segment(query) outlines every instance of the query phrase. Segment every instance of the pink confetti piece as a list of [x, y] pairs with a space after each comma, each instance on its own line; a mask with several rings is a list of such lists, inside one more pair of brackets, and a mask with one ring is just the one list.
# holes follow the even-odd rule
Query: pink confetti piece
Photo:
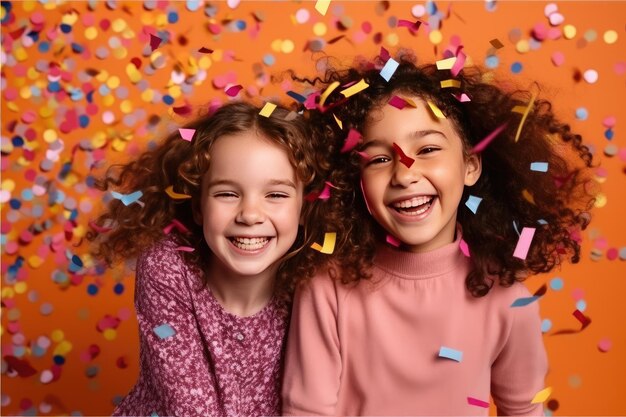
[[343, 145], [340, 151], [340, 153], [345, 153], [350, 151], [358, 144], [362, 137], [362, 135], [356, 130], [351, 128]]
[[454, 64], [451, 69], [451, 72], [452, 76], [456, 77], [464, 66], [466, 60], [466, 56], [463, 52], [459, 51], [456, 57], [458, 57], [457, 58]]
[[617, 121], [615, 116], [607, 116], [609, 117], [605, 117], [602, 122], [603, 126], [607, 128], [611, 128], [615, 126], [616, 122]]
[[186, 246], [179, 246], [174, 249], [177, 251], [192, 252], [196, 250], [192, 247]]
[[237, 96], [238, 94], [243, 88], [241, 85], [234, 85], [236, 86], [232, 86], [226, 89], [225, 92], [228, 96], [233, 97]]
[[189, 231], [182, 223], [175, 219], [173, 219], [171, 223], [164, 228], [163, 231], [165, 234], [169, 234], [172, 230], [174, 228], [180, 232], [183, 233], [189, 233]]
[[381, 59], [385, 62], [390, 58], [390, 53], [383, 47], [381, 47], [381, 50], [379, 55]]
[[155, 34], [150, 34], [150, 46], [152, 51], [156, 50], [160, 45], [162, 41], [163, 40], [159, 37], [154, 35]]
[[554, 66], [558, 67], [562, 66], [565, 62], [565, 56], [562, 52], [556, 51], [551, 55], [551, 60]]
[[389, 234], [387, 234], [386, 237], [386, 242], [392, 245], [392, 246], [399, 247], [401, 243], [397, 238]]
[[405, 27], [414, 35], [418, 30], [422, 23], [420, 20], [418, 20], [414, 22], [402, 19], [400, 19], [397, 24], [398, 27]]
[[460, 102], [469, 102], [471, 101], [470, 97], [466, 94], [464, 93], [460, 93], [462, 94], [451, 94]]
[[394, 141], [393, 146], [393, 148], [395, 152], [399, 157], [400, 158], [400, 162], [406, 166], [408, 168], [410, 168], [414, 162], [414, 159], [406, 155], [400, 147], [401, 146], [397, 145]]
[[461, 251], [466, 257], [470, 257], [470, 251], [467, 242], [462, 239], [461, 238], [459, 245], [459, 247]]
[[407, 100], [395, 95], [389, 100], [388, 104], [392, 106], [401, 110], [405, 108], [406, 107], [413, 107]]
[[467, 400], [468, 404], [484, 408], [489, 408], [489, 403], [479, 399], [477, 399], [473, 397], [467, 397]]
[[179, 128], [179, 132], [181, 137], [183, 140], [191, 142], [196, 131], [195, 129]]
[[492, 132], [483, 139], [472, 149], [471, 153], [479, 153], [483, 151], [506, 127], [509, 123], [504, 123], [498, 127]]
[[325, 186], [324, 188], [317, 198], [322, 200], [326, 200], [330, 198], [330, 188], [335, 188], [333, 184], [327, 181], [325, 181]]
[[524, 227], [519, 237], [516, 247], [514, 251], [513, 256], [520, 259], [526, 259], [536, 228], [532, 228]]

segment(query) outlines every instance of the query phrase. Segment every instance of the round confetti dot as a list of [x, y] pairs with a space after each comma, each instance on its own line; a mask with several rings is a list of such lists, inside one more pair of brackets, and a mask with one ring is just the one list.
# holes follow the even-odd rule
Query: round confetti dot
[[268, 66], [271, 66], [275, 64], [275, 57], [271, 54], [265, 54], [263, 58], [263, 63]]
[[557, 26], [563, 23], [565, 19], [563, 15], [561, 13], [555, 12], [551, 14], [550, 14], [548, 18], [549, 21], [552, 26]]
[[579, 311], [584, 312], [586, 309], [587, 305], [586, 301], [581, 299], [576, 302], [576, 307]]
[[511, 65], [511, 72], [514, 72], [512, 73], [517, 74], [521, 72], [523, 67], [521, 63], [517, 62], [516, 62]]
[[103, 333], [104, 338], [108, 341], [112, 341], [112, 340], [116, 339], [117, 335], [117, 331], [114, 329], [109, 328], [104, 330]]
[[588, 69], [590, 70], [586, 70], [583, 74], [583, 77], [587, 83], [592, 84], [596, 83], [598, 80], [599, 76], [597, 71], [593, 69]]
[[53, 373], [49, 370], [45, 370], [41, 373], [40, 378], [40, 382], [44, 384], [51, 382], [53, 378]]
[[610, 248], [607, 252], [606, 257], [607, 255], [607, 259], [612, 261], [613, 260], [617, 259], [618, 255], [618, 249], [616, 248]]
[[596, 195], [594, 206], [598, 208], [602, 208], [602, 207], [606, 206], [607, 202], [607, 198], [605, 194], [601, 192]]
[[498, 57], [494, 55], [489, 55], [491, 56], [487, 56], [485, 60], [485, 65], [486, 67], [491, 69], [496, 68], [499, 64], [499, 59]]
[[618, 33], [614, 30], [607, 30], [603, 35], [603, 40], [608, 44], [613, 44], [617, 41], [618, 37]]
[[295, 16], [296, 22], [302, 24], [306, 23], [309, 19], [310, 18], [310, 14], [308, 10], [303, 8], [301, 8], [296, 12]]
[[391, 33], [387, 35], [386, 40], [387, 45], [394, 47], [394, 46], [398, 45], [399, 42], [399, 38], [398, 34], [394, 33]]
[[601, 340], [600, 340], [598, 344], [598, 350], [601, 352], [607, 352], [611, 349], [612, 345], [612, 343], [610, 339], [605, 338]]
[[608, 144], [604, 149], [604, 154], [609, 157], [612, 157], [618, 154], [619, 150], [617, 146], [614, 144]]
[[53, 311], [53, 306], [49, 303], [43, 303], [40, 307], [40, 313], [45, 316], [50, 315]]
[[576, 119], [581, 120], [587, 120], [588, 116], [588, 112], [586, 108], [584, 107], [580, 107], [576, 109], [575, 115]]
[[568, 379], [568, 381], [569, 385], [573, 388], [579, 388], [582, 384], [582, 378], [578, 375], [571, 375]]
[[554, 52], [551, 56], [551, 60], [553, 64], [557, 67], [561, 66], [564, 64], [565, 60], [565, 55], [561, 52], [556, 51], [558, 52]]
[[622, 261], [626, 260], [626, 247], [623, 247], [619, 249], [619, 257]]
[[570, 24], [563, 26], [563, 35], [567, 40], [573, 39], [576, 35], [577, 31], [576, 27]]
[[592, 42], [596, 40], [597, 38], [597, 33], [595, 30], [591, 29], [587, 31], [586, 31], [584, 35], [584, 39], [588, 42]]
[[516, 44], [516, 48], [517, 52], [522, 53], [527, 53], [530, 49], [530, 45], [528, 40], [522, 39], [523, 40], [519, 40]]
[[64, 339], [64, 335], [63, 331], [56, 329], [58, 330], [54, 330], [51, 334], [51, 339], [55, 342], [57, 343], [62, 341]]
[[618, 75], [623, 75], [625, 72], [626, 74], [626, 62], [617, 62], [614, 66], [614, 72]]
[[435, 45], [439, 45], [442, 42], [443, 38], [441, 31], [437, 30], [432, 30], [429, 34], [429, 39], [431, 43]]
[[326, 25], [322, 22], [317, 22], [313, 27], [313, 33], [317, 36], [323, 36], [326, 34], [327, 30], [327, 29]]
[[123, 294], [124, 290], [124, 285], [121, 283], [117, 283], [114, 287], [113, 289], [115, 294], [118, 295], [119, 295]]
[[90, 295], [95, 295], [97, 294], [99, 289], [97, 285], [93, 284], [90, 284], [87, 288], [87, 293]]
[[420, 4], [413, 6], [411, 10], [412, 15], [416, 18], [419, 18], [425, 15], [426, 14], [426, 10], [424, 6]]
[[541, 323], [541, 331], [544, 333], [549, 332], [552, 327], [552, 323], [550, 319], [543, 319]]
[[281, 47], [281, 52], [288, 54], [294, 51], [295, 45], [293, 41], [291, 40], [286, 40], [282, 42]]
[[559, 277], [554, 277], [550, 282], [550, 287], [552, 290], [559, 291], [563, 289], [564, 284], [563, 279]]

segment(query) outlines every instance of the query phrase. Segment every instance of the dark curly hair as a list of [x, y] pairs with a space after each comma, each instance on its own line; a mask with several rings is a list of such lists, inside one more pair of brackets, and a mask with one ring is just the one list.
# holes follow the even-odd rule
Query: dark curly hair
[[[219, 137], [245, 132], [255, 132], [284, 149], [296, 173], [297, 179], [303, 183], [305, 194], [322, 187], [329, 168], [319, 154], [321, 150], [314, 147], [313, 131], [301, 115], [278, 106], [268, 118], [259, 114], [260, 109], [252, 104], [237, 102], [223, 105], [213, 113], [203, 114], [182, 127], [196, 130], [192, 141], [182, 140], [178, 131], [171, 133], [155, 149], [147, 151], [129, 163], [112, 165], [107, 170], [105, 176], [96, 182], [96, 187], [103, 191], [112, 190], [125, 194], [140, 190], [143, 194], [140, 199], [141, 204], [124, 205], [119, 199], [112, 199], [102, 214], [91, 223], [87, 238], [94, 243], [93, 254], [110, 266], [124, 259], [133, 259], [148, 247], [165, 236], [164, 228], [176, 221], [185, 226], [170, 228], [172, 233], [181, 244], [195, 248], [194, 252], [181, 252], [185, 259], [201, 271], [206, 271], [210, 250], [203, 236], [202, 226], [195, 223], [192, 214], [194, 209], [199, 207], [201, 178], [208, 170], [211, 158], [211, 147]], [[282, 260], [277, 277], [277, 291], [289, 295], [299, 279], [310, 277], [313, 273], [313, 266], [321, 256], [315, 251], [302, 249], [307, 248], [319, 237], [320, 233], [312, 233], [313, 227], [309, 213], [320, 200], [304, 202], [302, 216], [304, 223], [293, 246]], [[166, 193], [166, 189], [171, 186], [176, 193], [190, 195], [191, 199], [172, 199]], [[203, 286], [207, 284], [207, 277], [202, 273]]]
[[[312, 123], [325, 139], [332, 170], [329, 179], [335, 187], [326, 206], [319, 207], [334, 221], [333, 226], [341, 237], [336, 247], [333, 261], [341, 270], [342, 282], [347, 283], [368, 277], [377, 242], [381, 237], [382, 229], [369, 214], [360, 189], [360, 157], [357, 152], [340, 153], [348, 131], [352, 128], [362, 132], [373, 111], [387, 104], [394, 95], [415, 96], [438, 106], [452, 123], [463, 142], [465, 154], [469, 154], [477, 143], [501, 126], [506, 125], [498, 136], [481, 152], [482, 173], [476, 185], [465, 188], [458, 210], [457, 219], [470, 250], [473, 267], [466, 280], [467, 289], [476, 297], [487, 295], [495, 280], [505, 287], [531, 274], [549, 272], [565, 258], [576, 264], [580, 257], [580, 233], [588, 224], [595, 191], [591, 181], [592, 154], [582, 143], [581, 136], [571, 132], [570, 127], [556, 118], [549, 101], [537, 98], [523, 122], [519, 139], [514, 140], [523, 115], [512, 111], [516, 106], [527, 107], [534, 97], [531, 92], [497, 84], [489, 79], [489, 74], [477, 67], [466, 67], [454, 78], [449, 70], [438, 70], [435, 64], [418, 66], [411, 54], [406, 52], [397, 58], [399, 65], [388, 82], [379, 74], [386, 60], [378, 56], [373, 62], [359, 58], [350, 69], [329, 68], [324, 75], [313, 80], [303, 79], [322, 91], [334, 82], [340, 84], [311, 114]], [[512, 257], [518, 238], [517, 227], [520, 231], [523, 226], [537, 228], [526, 260]], [[364, 90], [347, 98], [338, 93], [344, 88], [363, 79], [369, 86]], [[462, 206], [470, 194], [483, 198], [477, 214]], [[538, 173], [530, 170], [531, 162], [548, 162], [548, 173]], [[453, 78], [459, 82], [455, 87], [443, 88], [441, 82]], [[472, 100], [463, 102], [458, 99], [463, 92]], [[338, 271], [331, 266], [331, 274], [338, 275]], [[344, 122], [341, 129], [335, 118]]]

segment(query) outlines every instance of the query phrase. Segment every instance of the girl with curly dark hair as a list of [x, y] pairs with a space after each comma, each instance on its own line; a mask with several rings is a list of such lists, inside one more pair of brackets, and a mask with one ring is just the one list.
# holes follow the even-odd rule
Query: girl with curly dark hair
[[147, 151], [130, 163], [111, 167], [99, 185], [102, 190], [109, 190], [114, 198], [108, 205], [108, 210], [92, 223], [91, 239], [97, 243], [96, 254], [110, 264], [122, 259], [137, 258], [135, 301], [139, 325], [141, 370], [138, 382], [114, 411], [115, 415], [174, 415], [183, 416], [236, 415], [247, 416], [280, 414], [280, 381], [284, 340], [287, 327], [291, 291], [297, 281], [312, 274], [312, 254], [296, 254], [313, 243], [307, 213], [311, 204], [303, 202], [303, 195], [314, 189], [325, 175], [318, 166], [310, 128], [298, 113], [276, 108], [267, 118], [252, 104], [232, 103], [223, 106], [212, 114], [204, 115], [170, 135], [153, 150]]
[[488, 415], [490, 393], [500, 415], [539, 415], [543, 413], [540, 397], [548, 364], [542, 341], [538, 304], [520, 281], [532, 274], [550, 271], [566, 259], [577, 263], [580, 253], [580, 231], [586, 227], [593, 198], [590, 183], [591, 154], [574, 132], [554, 116], [550, 103], [528, 91], [514, 90], [510, 85], [497, 83], [476, 68], [438, 70], [436, 65], [417, 66], [408, 54], [397, 59], [379, 57], [373, 62], [361, 61], [348, 70], [328, 70], [322, 85], [313, 124], [323, 130], [333, 168], [328, 180], [334, 187], [325, 207], [328, 227], [336, 229], [338, 240], [332, 261], [296, 293], [288, 343], [283, 391], [283, 413], [290, 415]]

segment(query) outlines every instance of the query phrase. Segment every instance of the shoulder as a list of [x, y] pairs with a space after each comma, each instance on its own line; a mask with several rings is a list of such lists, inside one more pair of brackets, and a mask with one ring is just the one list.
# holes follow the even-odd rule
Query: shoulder
[[487, 297], [492, 305], [492, 311], [496, 313], [499, 317], [500, 321], [508, 331], [513, 331], [517, 328], [534, 327], [540, 327], [539, 297], [532, 295], [524, 283], [516, 282], [509, 287], [496, 286], [488, 293]]
[[184, 258], [180, 249], [181, 243], [174, 237], [169, 235], [156, 242], [140, 254], [137, 260], [137, 286], [152, 283], [167, 286], [179, 286], [185, 281], [195, 276], [193, 269]]

